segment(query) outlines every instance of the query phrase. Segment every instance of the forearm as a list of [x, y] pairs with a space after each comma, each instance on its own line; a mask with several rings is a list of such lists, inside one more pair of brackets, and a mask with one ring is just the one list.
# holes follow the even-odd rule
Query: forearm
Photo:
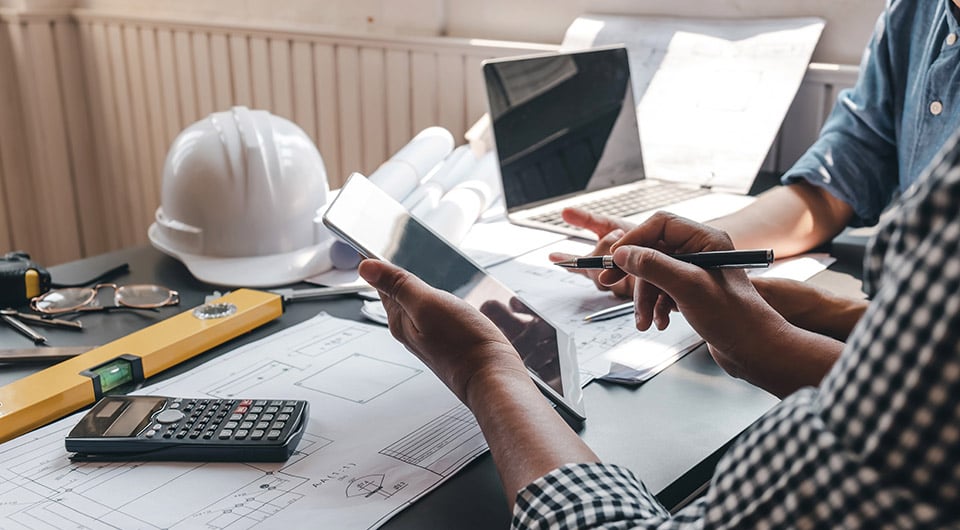
[[553, 409], [523, 370], [498, 370], [471, 381], [466, 397], [467, 405], [473, 413], [484, 435], [499, 473], [511, 510], [518, 491], [538, 478], [567, 463], [599, 462], [598, 458]]
[[761, 195], [754, 203], [735, 213], [707, 223], [728, 232], [737, 248], [773, 248], [776, 257], [781, 258], [805, 252], [832, 239], [845, 227], [853, 213], [850, 206], [821, 189], [803, 182], [775, 188]]
[[818, 386], [824, 377], [831, 369], [843, 350], [844, 343], [830, 337], [809, 331], [784, 323], [775, 344], [770, 344], [770, 348], [764, 351], [741, 357], [748, 360], [738, 369], [738, 376], [782, 398], [805, 386]]

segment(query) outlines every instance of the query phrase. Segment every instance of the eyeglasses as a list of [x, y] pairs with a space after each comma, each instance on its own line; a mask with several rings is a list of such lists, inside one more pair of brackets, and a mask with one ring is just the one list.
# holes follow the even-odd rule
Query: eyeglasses
[[114, 306], [141, 309], [148, 309], [180, 304], [179, 293], [166, 287], [148, 284], [143, 284], [119, 286], [115, 284], [99, 284], [88, 288], [73, 288], [55, 289], [32, 299], [29, 306], [35, 311], [47, 314], [57, 314], [78, 311], [87, 311], [111, 309], [98, 304], [98, 294], [101, 289], [114, 289]]

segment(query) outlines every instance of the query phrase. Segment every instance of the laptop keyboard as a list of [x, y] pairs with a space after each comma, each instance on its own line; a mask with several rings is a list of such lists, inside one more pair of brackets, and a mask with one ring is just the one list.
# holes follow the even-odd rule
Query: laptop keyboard
[[[658, 185], [645, 188], [641, 190], [633, 189], [597, 200], [587, 201], [581, 204], [569, 205], [574, 206], [596, 213], [620, 217], [625, 217], [649, 210], [662, 207], [709, 193], [709, 189], [699, 188], [692, 188], [664, 185]], [[559, 226], [568, 226], [561, 217], [561, 209], [546, 212], [530, 217], [531, 220]]]

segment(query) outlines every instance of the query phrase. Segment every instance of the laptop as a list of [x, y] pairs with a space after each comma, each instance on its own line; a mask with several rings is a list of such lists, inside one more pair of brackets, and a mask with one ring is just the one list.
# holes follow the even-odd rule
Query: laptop
[[[595, 240], [596, 234], [564, 223], [561, 217], [562, 208], [573, 206], [638, 222], [658, 210], [680, 205], [677, 213], [696, 218], [704, 209], [697, 206], [697, 198], [712, 194], [708, 186], [649, 178], [645, 173], [627, 51], [624, 46], [610, 46], [581, 51], [552, 53], [488, 60], [483, 63], [483, 71], [495, 144], [508, 219], [513, 223]], [[740, 200], [731, 211], [747, 204]]]

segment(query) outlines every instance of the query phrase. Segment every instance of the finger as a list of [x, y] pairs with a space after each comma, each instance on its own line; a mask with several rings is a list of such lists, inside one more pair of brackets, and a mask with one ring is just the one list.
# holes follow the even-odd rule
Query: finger
[[392, 264], [380, 260], [364, 259], [357, 270], [362, 278], [388, 298], [394, 299], [398, 303], [409, 313], [413, 307], [417, 306], [416, 302], [433, 294], [434, 289], [412, 274], [405, 270]]
[[636, 279], [634, 289], [634, 306], [635, 322], [636, 328], [640, 331], [647, 331], [653, 322], [653, 313], [656, 302], [662, 292], [653, 285], [640, 279]]
[[622, 219], [615, 217], [592, 213], [586, 210], [578, 208], [565, 208], [562, 212], [563, 219], [568, 223], [588, 230], [601, 237], [616, 229], [621, 229], [625, 230], [633, 226]]
[[673, 309], [673, 302], [668, 296], [661, 294], [655, 304], [653, 319], [655, 324], [659, 330], [666, 329], [670, 321], [670, 314]]
[[710, 274], [703, 269], [672, 258], [665, 254], [649, 248], [636, 246], [621, 246], [613, 254], [615, 263], [624, 271], [638, 278], [637, 283], [641, 284], [647, 282], [664, 292], [676, 301], [681, 301], [696, 296], [698, 291], [702, 291], [700, 286], [706, 281], [704, 275]]
[[641, 224], [627, 232], [611, 249], [611, 253], [615, 252], [618, 248], [624, 245], [634, 245], [657, 248], [677, 252], [690, 252], [708, 250], [726, 250], [734, 248], [732, 242], [727, 234], [722, 231], [673, 214], [661, 211], [657, 212]]
[[593, 255], [604, 255], [609, 254], [610, 250], [616, 242], [620, 240], [625, 234], [624, 230], [618, 228], [611, 231], [602, 237], [601, 237], [596, 246]]

